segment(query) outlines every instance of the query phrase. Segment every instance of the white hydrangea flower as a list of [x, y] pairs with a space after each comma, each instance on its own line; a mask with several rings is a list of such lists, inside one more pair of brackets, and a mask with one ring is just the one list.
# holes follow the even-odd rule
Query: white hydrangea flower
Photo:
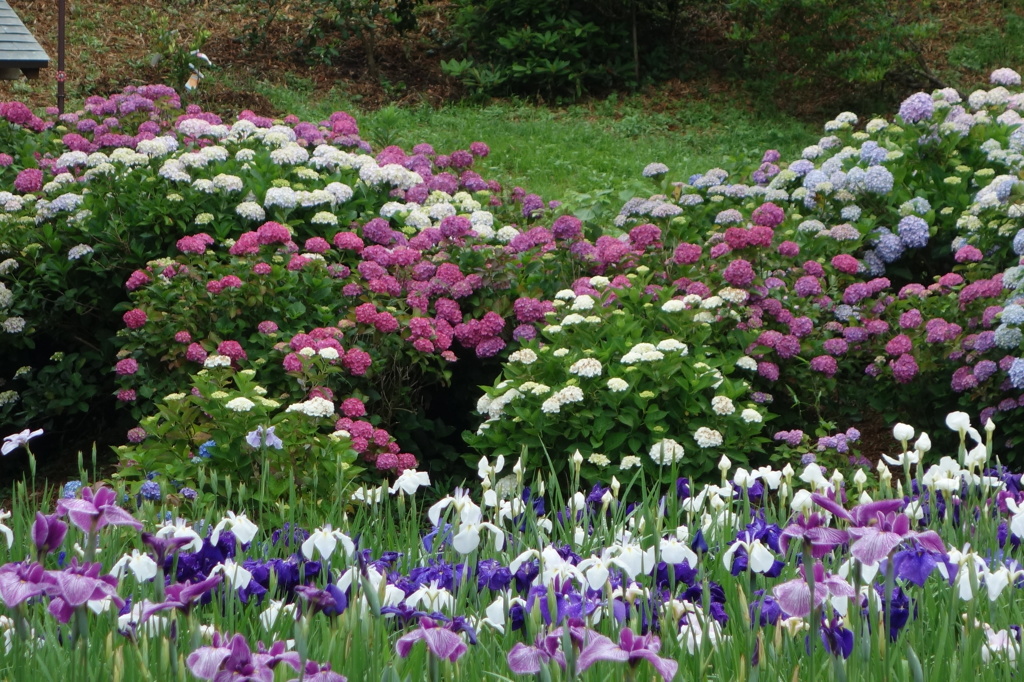
[[762, 415], [754, 409], [746, 408], [741, 412], [740, 416], [743, 421], [747, 423], [761, 423], [763, 419]]
[[721, 433], [716, 430], [705, 427], [699, 427], [693, 436], [698, 446], [702, 448], [719, 447], [723, 442], [723, 437]]
[[579, 360], [569, 367], [569, 373], [586, 378], [593, 378], [601, 375], [603, 367], [600, 361], [594, 358], [584, 358]]
[[535, 362], [538, 358], [536, 352], [528, 348], [522, 348], [512, 353], [509, 357], [509, 361], [529, 365]]
[[627, 455], [621, 459], [619, 466], [621, 470], [627, 470], [641, 466], [642, 462], [639, 457], [632, 455]]
[[240, 396], [228, 401], [225, 405], [225, 407], [236, 412], [248, 412], [256, 405], [246, 397]]
[[726, 396], [719, 395], [714, 397], [711, 402], [713, 411], [717, 414], [724, 416], [733, 414], [735, 411], [735, 407], [731, 399]]
[[655, 463], [663, 466], [667, 466], [682, 460], [685, 454], [684, 447], [673, 439], [666, 438], [654, 444], [649, 451], [649, 456]]
[[617, 377], [614, 377], [608, 380], [607, 385], [608, 389], [614, 392], [623, 392], [627, 390], [629, 385], [625, 380]]
[[308, 400], [290, 405], [286, 408], [286, 412], [299, 412], [308, 416], [316, 418], [328, 417], [334, 414], [335, 410], [334, 404], [325, 398], [315, 397]]

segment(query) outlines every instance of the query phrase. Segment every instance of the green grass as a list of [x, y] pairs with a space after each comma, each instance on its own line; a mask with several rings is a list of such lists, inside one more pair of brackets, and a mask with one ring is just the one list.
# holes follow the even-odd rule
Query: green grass
[[500, 101], [483, 105], [452, 105], [436, 108], [421, 106], [410, 108], [388, 107], [375, 111], [362, 111], [342, 89], [317, 93], [309, 82], [290, 80], [287, 87], [264, 81], [250, 83], [252, 90], [268, 98], [278, 110], [291, 112], [306, 120], [318, 120], [341, 108], [356, 116], [363, 136], [377, 149], [393, 143], [407, 149], [420, 142], [429, 142], [440, 152], [467, 147], [472, 141], [484, 141], [491, 147], [491, 155], [477, 164], [476, 170], [507, 185], [518, 185], [547, 199], [569, 199], [578, 193], [613, 192], [647, 192], [640, 173], [646, 164], [656, 161], [668, 164], [677, 180], [716, 166], [728, 167], [733, 160], [759, 158], [765, 149], [776, 148], [788, 156], [817, 140], [820, 129], [778, 112], [759, 112], [736, 96], [709, 96], [702, 99], [662, 102], [658, 112], [645, 108], [658, 101], [656, 96], [607, 99], [555, 109], [514, 101]]

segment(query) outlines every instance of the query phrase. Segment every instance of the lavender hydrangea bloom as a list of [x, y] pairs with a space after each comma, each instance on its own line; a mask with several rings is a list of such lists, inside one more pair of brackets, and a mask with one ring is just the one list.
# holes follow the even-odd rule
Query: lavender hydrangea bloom
[[892, 190], [894, 182], [894, 178], [891, 172], [887, 169], [881, 166], [872, 166], [864, 173], [863, 183], [864, 189], [868, 192], [876, 194], [887, 194]]
[[990, 83], [1005, 86], [1020, 86], [1022, 82], [1021, 74], [1009, 68], [999, 68], [992, 72], [990, 79]]
[[921, 248], [927, 245], [929, 237], [929, 227], [926, 221], [919, 217], [914, 215], [902, 218], [898, 225], [898, 229], [899, 237], [904, 246], [911, 248]]
[[642, 174], [645, 177], [652, 178], [656, 178], [668, 173], [669, 171], [668, 166], [662, 163], [655, 162], [649, 164], [643, 169]]
[[923, 92], [919, 92], [907, 98], [901, 105], [899, 111], [899, 115], [905, 122], [913, 124], [931, 118], [934, 112], [934, 103], [931, 96]]

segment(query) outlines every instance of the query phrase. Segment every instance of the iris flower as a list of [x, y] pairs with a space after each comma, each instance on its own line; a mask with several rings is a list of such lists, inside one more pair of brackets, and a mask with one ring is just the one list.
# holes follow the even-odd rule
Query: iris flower
[[581, 673], [598, 661], [625, 662], [635, 668], [642, 660], [648, 661], [662, 678], [667, 682], [675, 677], [679, 664], [674, 660], [657, 656], [660, 649], [660, 640], [652, 633], [642, 636], [636, 635], [627, 627], [621, 631], [618, 645], [607, 637], [600, 635], [593, 637], [590, 642], [580, 653], [577, 663], [577, 670]]
[[26, 446], [29, 440], [43, 434], [43, 429], [34, 430], [26, 429], [21, 432], [4, 437], [4, 442], [0, 449], [0, 454], [6, 455], [19, 447]]
[[87, 533], [93, 532], [107, 525], [129, 525], [140, 531], [144, 526], [128, 512], [114, 504], [117, 496], [114, 490], [98, 484], [95, 488], [85, 487], [81, 489], [81, 499], [62, 499], [58, 501], [57, 511], [59, 515], [67, 514], [73, 523], [79, 528]]
[[435, 657], [455, 662], [467, 651], [468, 647], [459, 635], [428, 617], [421, 617], [420, 622], [420, 627], [398, 639], [396, 643], [396, 650], [400, 657], [407, 658], [416, 642], [424, 641], [428, 650]]

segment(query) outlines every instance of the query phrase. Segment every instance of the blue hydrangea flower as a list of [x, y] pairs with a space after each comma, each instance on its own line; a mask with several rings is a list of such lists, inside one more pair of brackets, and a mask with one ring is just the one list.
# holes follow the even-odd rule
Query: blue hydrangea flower
[[842, 207], [841, 214], [841, 218], [846, 221], [853, 222], [857, 221], [861, 217], [862, 210], [859, 206], [853, 205]]
[[880, 146], [876, 141], [868, 140], [863, 143], [859, 155], [861, 160], [871, 166], [879, 165], [885, 161], [888, 151], [886, 148]]
[[188, 487], [184, 487], [179, 490], [182, 497], [188, 500], [195, 500], [198, 495], [197, 491], [192, 488]]
[[211, 449], [217, 446], [216, 441], [212, 440], [208, 440], [199, 447], [199, 457], [209, 459], [212, 455]]
[[160, 484], [154, 481], [146, 481], [140, 488], [139, 493], [142, 498], [151, 501], [159, 501], [161, 498], [161, 491]]
[[63, 486], [61, 496], [64, 499], [72, 499], [76, 497], [78, 492], [83, 486], [82, 481], [77, 480], [73, 481], [70, 481]]
[[921, 248], [927, 245], [929, 238], [929, 226], [925, 220], [915, 215], [910, 215], [901, 219], [898, 225], [898, 229], [899, 237], [905, 247], [912, 248]]
[[1019, 325], [1024, 323], [1024, 306], [1017, 304], [1010, 304], [1004, 308], [1000, 316], [1001, 321], [1005, 324], [1010, 325]]
[[904, 250], [904, 245], [900, 238], [890, 232], [886, 231], [879, 236], [875, 250], [876, 254], [883, 263], [892, 263], [899, 259]]
[[662, 163], [653, 162], [649, 164], [643, 169], [642, 174], [644, 177], [653, 178], [659, 177], [669, 172], [668, 166]]
[[1013, 387], [1017, 389], [1024, 389], [1024, 358], [1015, 358], [1008, 371], [1010, 381]]
[[1024, 334], [1018, 327], [1010, 327], [1002, 323], [995, 331], [994, 336], [994, 341], [997, 347], [1005, 349], [1014, 349], [1019, 347]]
[[855, 319], [859, 317], [853, 307], [847, 304], [841, 304], [836, 306], [833, 312], [836, 319], [842, 322], [848, 321], [851, 317]]
[[1012, 247], [1015, 254], [1020, 255], [1024, 255], [1024, 229], [1020, 229], [1015, 235], [1012, 243]]
[[866, 250], [863, 255], [863, 262], [866, 270], [866, 274], [871, 277], [879, 277], [885, 274], [886, 269], [884, 263], [874, 250]]

